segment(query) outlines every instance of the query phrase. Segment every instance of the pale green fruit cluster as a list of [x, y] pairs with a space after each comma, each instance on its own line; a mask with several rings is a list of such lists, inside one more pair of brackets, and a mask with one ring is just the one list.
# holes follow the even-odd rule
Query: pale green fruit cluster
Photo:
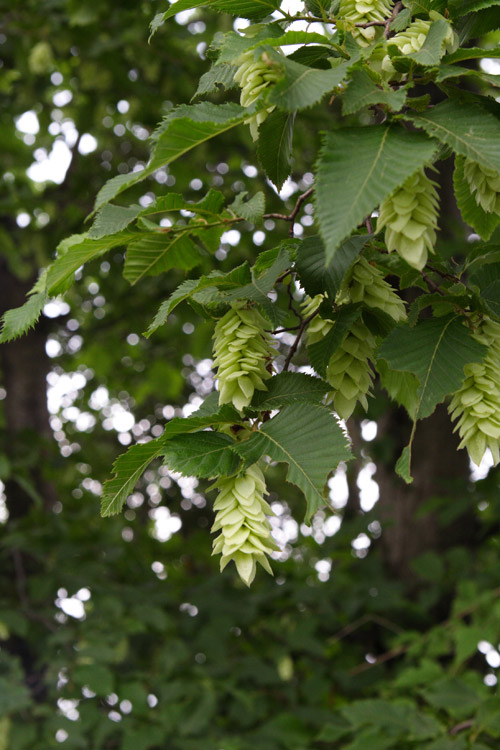
[[250, 404], [255, 390], [268, 390], [263, 382], [272, 376], [266, 367], [274, 354], [271, 337], [265, 330], [266, 322], [256, 309], [244, 307], [242, 303], [235, 303], [231, 308], [216, 324], [214, 336], [214, 366], [218, 368], [219, 404], [231, 403], [240, 411]]
[[372, 384], [373, 376], [369, 360], [373, 360], [376, 347], [376, 339], [360, 318], [352, 327], [337, 350], [331, 357], [327, 370], [327, 379], [334, 389], [333, 401], [335, 409], [341, 418], [347, 419], [351, 416], [358, 400], [366, 411], [368, 407], [367, 395]]
[[338, 17], [352, 24], [352, 33], [359, 45], [364, 47], [369, 45], [375, 39], [377, 32], [377, 27], [360, 28], [353, 25], [359, 23], [382, 22], [389, 18], [391, 14], [392, 4], [391, 0], [340, 0], [340, 4], [338, 13]]
[[[419, 51], [425, 42], [432, 22], [420, 19], [415, 19], [405, 30], [398, 33], [389, 39], [388, 44], [396, 46], [402, 55], [408, 55]], [[451, 52], [456, 49], [458, 42], [457, 37], [450, 24], [447, 33], [442, 43], [441, 52], [443, 55], [447, 52]], [[396, 74], [396, 77], [402, 77], [396, 71], [388, 54], [382, 61], [382, 71], [387, 74]]]
[[436, 235], [439, 201], [435, 183], [427, 177], [422, 168], [405, 181], [403, 185], [381, 203], [379, 217], [377, 223], [377, 232], [386, 226], [385, 239], [388, 251], [396, 250], [401, 257], [412, 267], [420, 270], [425, 266], [429, 252], [433, 254]]
[[[333, 325], [333, 321], [323, 318], [319, 315], [317, 315], [309, 322], [307, 329], [307, 339], [309, 346], [319, 341], [326, 336]], [[311, 298], [307, 297], [302, 304], [302, 313], [304, 318], [307, 318], [313, 314], [318, 309], [325, 297], [323, 294], [319, 294]]]
[[496, 171], [486, 167], [472, 160], [464, 158], [464, 174], [477, 203], [487, 213], [493, 213], [500, 214], [500, 174]]
[[249, 587], [254, 579], [256, 571], [256, 563], [260, 564], [268, 573], [273, 574], [271, 567], [266, 556], [278, 548], [271, 537], [271, 526], [265, 514], [272, 515], [272, 511], [263, 496], [266, 491], [265, 479], [259, 467], [255, 463], [237, 477], [221, 478], [212, 486], [221, 489], [213, 507], [217, 512], [212, 532], [221, 531], [213, 542], [213, 554], [222, 554], [220, 565], [221, 572], [232, 559], [235, 563], [239, 576]]
[[385, 281], [383, 273], [375, 266], [368, 262], [362, 255], [353, 265], [344, 282], [337, 301], [341, 303], [351, 302], [356, 303], [363, 303], [367, 306], [380, 309], [396, 321], [400, 322], [406, 319], [406, 313], [404, 303], [389, 283]]
[[[369, 360], [374, 360], [374, 352], [376, 348], [376, 340], [369, 330], [360, 318], [352, 327], [345, 337], [342, 343], [330, 359], [327, 369], [326, 380], [334, 389], [330, 396], [333, 400], [335, 409], [341, 418], [347, 419], [351, 416], [358, 400], [366, 410], [368, 408], [367, 395], [372, 383], [372, 372]], [[333, 326], [333, 321], [316, 315], [308, 325], [307, 336], [308, 345], [312, 345], [326, 336]], [[301, 309], [306, 318], [318, 309], [324, 299], [323, 295], [319, 294], [312, 298], [306, 298]]]
[[495, 465], [499, 463], [500, 419], [500, 385], [499, 381], [500, 363], [500, 324], [485, 318], [475, 336], [478, 341], [488, 346], [488, 353], [482, 363], [467, 364], [464, 368], [466, 378], [461, 388], [453, 395], [449, 408], [452, 419], [458, 419], [456, 427], [462, 440], [458, 448], [466, 447], [471, 459], [476, 465], [480, 464], [486, 450], [489, 446]]
[[[244, 107], [248, 107], [256, 101], [264, 89], [273, 84], [280, 78], [281, 73], [277, 68], [265, 60], [263, 56], [257, 60], [255, 60], [253, 51], [248, 51], [239, 57], [237, 61], [239, 66], [234, 76], [234, 80], [241, 86], [240, 104]], [[250, 131], [254, 142], [258, 137], [258, 129], [260, 125], [274, 109], [274, 105], [256, 114], [247, 121], [250, 127]]]

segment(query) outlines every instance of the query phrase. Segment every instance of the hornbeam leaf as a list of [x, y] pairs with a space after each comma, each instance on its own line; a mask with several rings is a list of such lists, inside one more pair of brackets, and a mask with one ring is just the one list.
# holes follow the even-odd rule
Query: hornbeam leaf
[[258, 19], [263, 18], [279, 8], [280, 0], [177, 0], [165, 11], [156, 15], [151, 24], [151, 37], [165, 21], [180, 12], [203, 6], [221, 12], [225, 12], [240, 17], [252, 19]]
[[432, 414], [436, 406], [444, 400], [445, 396], [458, 390], [464, 379], [464, 366], [469, 363], [482, 361], [487, 353], [487, 347], [477, 342], [458, 316], [451, 315], [422, 321], [412, 328], [407, 325], [398, 325], [384, 341], [379, 350], [378, 356], [387, 362], [391, 370], [414, 373], [419, 381], [414, 419], [409, 444], [404, 450], [396, 465], [396, 472], [408, 483], [412, 482], [411, 469], [412, 447], [417, 421]]
[[468, 48], [461, 48], [450, 54], [443, 57], [441, 63], [450, 64], [470, 59], [485, 58], [496, 58], [500, 57], [500, 49], [486, 49], [474, 47]]
[[494, 169], [500, 172], [500, 121], [481, 107], [472, 103], [454, 100], [447, 100], [425, 112], [411, 117], [412, 121], [417, 127], [421, 127], [430, 135], [435, 137], [458, 153], [490, 169]]
[[430, 416], [437, 405], [443, 401], [446, 395], [458, 390], [464, 379], [464, 366], [469, 363], [482, 361], [486, 353], [486, 347], [475, 340], [470, 332], [463, 324], [461, 318], [454, 316], [446, 316], [438, 318], [423, 320], [413, 328], [403, 324], [396, 326], [382, 344], [378, 353], [379, 358], [386, 360], [391, 370], [414, 373], [419, 380], [418, 405], [415, 415], [417, 419]]
[[237, 469], [240, 461], [236, 454], [230, 449], [234, 444], [235, 440], [223, 433], [204, 431], [179, 435], [166, 441], [163, 451], [166, 464], [170, 470], [176, 471], [186, 476], [194, 476], [208, 478], [212, 478], [219, 475], [226, 476], [234, 473]]
[[376, 368], [380, 378], [380, 382], [393, 400], [400, 405], [404, 406], [411, 418], [414, 420], [418, 404], [418, 398], [417, 393], [419, 385], [419, 381], [413, 373], [408, 372], [394, 371], [389, 368], [385, 360], [379, 359], [376, 364]]
[[346, 272], [360, 252], [363, 247], [370, 238], [370, 235], [353, 235], [342, 243], [335, 254], [334, 260], [327, 264], [324, 245], [319, 236], [308, 237], [299, 246], [296, 265], [300, 276], [300, 282], [310, 297], [326, 292], [333, 301], [339, 289]]
[[25, 334], [31, 328], [35, 325], [39, 318], [43, 308], [47, 300], [47, 293], [40, 291], [28, 297], [27, 301], [20, 307], [8, 310], [2, 317], [2, 328], [0, 336], [0, 343], [9, 342]]
[[174, 233], [160, 232], [151, 233], [140, 241], [129, 244], [127, 252], [123, 274], [125, 279], [134, 284], [147, 275], [157, 275], [173, 268], [189, 270], [201, 262], [201, 254], [188, 235], [189, 229], [187, 231]]
[[238, 86], [234, 79], [234, 75], [237, 69], [234, 65], [225, 63], [213, 65], [211, 69], [202, 75], [199, 81], [198, 87], [192, 98], [192, 101], [206, 94], [220, 91], [221, 89], [225, 90], [229, 90]]
[[254, 111], [250, 108], [244, 108], [232, 102], [218, 105], [208, 102], [203, 102], [192, 105], [181, 105], [170, 113], [155, 134], [155, 145], [149, 162], [142, 171], [118, 175], [109, 180], [98, 193], [95, 205], [95, 211], [126, 189], [149, 176], [156, 170], [170, 163], [198, 145], [228, 130], [245, 121]]
[[315, 189], [316, 212], [322, 237], [325, 244], [325, 254], [327, 264], [333, 259], [340, 244], [379, 204], [417, 170], [431, 160], [437, 148], [436, 142], [419, 133], [409, 132], [396, 125], [380, 125], [357, 128], [339, 129], [325, 134], [318, 164]]
[[[442, 54], [443, 43], [446, 36], [449, 32], [450, 27], [448, 23], [444, 18], [440, 18], [432, 23], [427, 34], [423, 45], [417, 52], [411, 53], [406, 57], [424, 66], [435, 66], [439, 64]], [[390, 39], [388, 43], [390, 46]]]
[[99, 239], [108, 235], [115, 234], [124, 229], [144, 210], [141, 206], [134, 205], [127, 207], [119, 206], [111, 204], [106, 204], [98, 213], [88, 233], [89, 239]]
[[299, 110], [310, 107], [321, 100], [326, 94], [333, 91], [347, 76], [352, 63], [348, 61], [342, 62], [330, 70], [321, 70], [303, 65], [275, 52], [272, 48], [267, 48], [268, 54], [272, 60], [283, 67], [284, 75], [271, 89], [268, 96], [268, 102], [276, 105], [281, 109], [289, 111]]
[[163, 436], [142, 444], [137, 444], [128, 449], [124, 454], [120, 455], [113, 465], [114, 477], [110, 479], [104, 484], [101, 505], [101, 516], [106, 517], [119, 513], [127, 499], [128, 495], [132, 492], [137, 482], [151, 462], [163, 453]]
[[254, 223], [261, 221], [265, 210], [265, 197], [263, 192], [259, 191], [246, 202], [245, 199], [248, 194], [245, 190], [237, 195], [232, 204], [228, 205], [228, 210], [232, 211], [238, 216], [240, 216], [249, 222]]
[[495, 213], [488, 213], [477, 203], [464, 174], [464, 157], [458, 155], [455, 159], [455, 168], [453, 178], [454, 190], [457, 203], [459, 209], [465, 222], [471, 226], [484, 241], [488, 241], [493, 232], [500, 222], [500, 216]]
[[283, 311], [271, 302], [267, 295], [273, 288], [279, 276], [290, 267], [290, 259], [288, 251], [282, 247], [270, 268], [259, 277], [252, 273], [252, 281], [244, 286], [236, 288], [222, 295], [220, 299], [221, 302], [230, 302], [239, 299], [246, 299], [258, 303], [264, 313], [274, 326], [278, 326], [283, 318]]
[[341, 344], [350, 328], [359, 317], [361, 311], [358, 303], [353, 305], [343, 305], [336, 314], [331, 316], [334, 324], [331, 330], [319, 341], [308, 347], [308, 355], [312, 366], [321, 377], [326, 377], [328, 365], [332, 356]]
[[[164, 454], [165, 447], [169, 439], [184, 433], [195, 432], [211, 425], [220, 424], [232, 425], [241, 422], [241, 417], [229, 404], [219, 408], [217, 404], [217, 397], [215, 393], [215, 398], [208, 397], [202, 405], [201, 413], [196, 412], [188, 418], [175, 418], [168, 422], [162, 435], [155, 439], [143, 444], [137, 444], [131, 447], [123, 454], [118, 457], [113, 466], [114, 476], [105, 483], [101, 504], [101, 516], [109, 516], [119, 513], [127, 498], [146, 469], [154, 459]], [[202, 410], [208, 401], [209, 406]]]
[[162, 303], [153, 321], [147, 330], [144, 335], [148, 337], [159, 327], [167, 322], [168, 315], [183, 301], [189, 299], [193, 294], [206, 288], [214, 287], [218, 289], [232, 289], [243, 286], [249, 283], [251, 279], [250, 270], [247, 261], [241, 265], [235, 268], [227, 274], [222, 274], [219, 272], [213, 272], [207, 276], [203, 276], [199, 279], [187, 280], [180, 285], [172, 294], [169, 298]]
[[323, 492], [328, 475], [338, 466], [339, 462], [347, 460], [351, 457], [346, 438], [332, 413], [324, 407], [307, 403], [301, 403], [286, 407], [274, 418], [264, 423], [246, 440], [234, 444], [233, 450], [250, 463], [254, 463], [263, 455], [267, 455], [275, 461], [288, 463], [287, 481], [297, 485], [305, 495], [307, 506], [306, 521], [310, 520], [314, 513], [326, 502]]
[[320, 403], [326, 394], [331, 390], [331, 386], [320, 379], [303, 373], [287, 372], [282, 372], [266, 381], [267, 391], [256, 391], [249, 409], [259, 411], [270, 411], [282, 408], [298, 402], [305, 402]]
[[350, 76], [350, 81], [342, 98], [342, 111], [343, 115], [353, 114], [363, 107], [379, 104], [385, 105], [396, 112], [401, 110], [405, 102], [407, 93], [404, 87], [395, 91], [389, 88], [385, 90], [376, 84], [365, 69], [353, 70]]
[[257, 144], [257, 155], [266, 175], [275, 186], [278, 191], [280, 191], [291, 170], [292, 141], [295, 116], [295, 112], [283, 112], [276, 109], [261, 125], [259, 129], [259, 136]]
[[175, 307], [183, 301], [189, 298], [198, 285], [199, 279], [190, 279], [185, 281], [174, 291], [170, 297], [161, 304], [159, 309], [144, 335], [148, 337], [160, 327], [165, 324], [170, 313]]
[[47, 275], [47, 288], [49, 295], [55, 296], [65, 291], [72, 279], [75, 272], [84, 264], [104, 254], [114, 247], [126, 245], [131, 241], [147, 235], [133, 230], [124, 230], [114, 235], [110, 235], [99, 239], [91, 239], [83, 235], [71, 237], [71, 245], [64, 241], [58, 248], [58, 254], [61, 245], [65, 245], [63, 254], [59, 255], [49, 268]]

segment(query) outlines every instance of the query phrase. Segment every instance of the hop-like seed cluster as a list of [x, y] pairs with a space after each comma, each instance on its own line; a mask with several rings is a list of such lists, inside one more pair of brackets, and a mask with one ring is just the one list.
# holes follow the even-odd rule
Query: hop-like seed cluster
[[381, 204], [379, 216], [377, 223], [377, 232], [386, 226], [385, 239], [388, 251], [396, 250], [401, 257], [410, 265], [419, 270], [425, 266], [429, 252], [433, 253], [436, 236], [438, 209], [438, 195], [435, 183], [427, 177], [422, 168], [413, 175], [399, 188]]
[[[326, 380], [333, 386], [332, 396], [336, 412], [344, 419], [349, 419], [358, 401], [362, 404], [365, 410], [368, 408], [367, 395], [371, 386], [373, 377], [370, 362], [373, 361], [377, 341], [360, 318], [352, 327], [345, 337], [342, 343], [330, 359], [326, 374]], [[308, 345], [316, 343], [326, 336], [334, 324], [332, 320], [316, 315], [309, 324], [307, 334]], [[303, 313], [306, 317], [316, 311], [324, 299], [323, 295], [319, 294], [312, 298], [307, 298], [303, 304]]]
[[[234, 76], [234, 80], [241, 85], [240, 104], [244, 107], [248, 107], [256, 101], [264, 89], [273, 84], [280, 78], [280, 71], [275, 67], [271, 65], [262, 57], [257, 60], [255, 60], [253, 51], [248, 51], [238, 58], [239, 67]], [[274, 109], [274, 105], [256, 114], [248, 120], [252, 137], [254, 141], [258, 139], [258, 129], [260, 125]]]
[[486, 167], [472, 160], [464, 158], [464, 174], [477, 203], [487, 213], [495, 213], [500, 214], [500, 173], [492, 169]]
[[500, 324], [485, 318], [475, 336], [478, 341], [488, 346], [488, 353], [482, 363], [472, 363], [465, 366], [466, 379], [460, 389], [453, 395], [449, 408], [452, 419], [459, 419], [455, 427], [462, 439], [459, 448], [466, 447], [470, 457], [475, 464], [479, 465], [487, 448], [490, 448], [495, 465], [499, 463], [500, 419], [500, 384], [499, 380], [500, 364]]
[[235, 563], [238, 573], [244, 582], [249, 586], [255, 578], [256, 562], [272, 575], [272, 570], [266, 556], [277, 548], [271, 536], [271, 526], [265, 514], [272, 515], [272, 510], [263, 497], [266, 490], [265, 479], [259, 467], [255, 463], [237, 477], [222, 478], [213, 486], [219, 488], [220, 492], [213, 507], [217, 512], [212, 531], [222, 531], [213, 542], [213, 554], [222, 554], [220, 565], [221, 572], [232, 559]]
[[[405, 30], [398, 33], [389, 39], [389, 44], [397, 47], [402, 55], [408, 55], [419, 51], [425, 42], [432, 22], [421, 19], [415, 19]], [[442, 43], [441, 50], [441, 54], [454, 51], [457, 45], [457, 37], [450, 24], [447, 33]], [[388, 74], [395, 74], [396, 72], [389, 55], [386, 55], [382, 61], [382, 71]]]
[[352, 327], [344, 339], [341, 345], [331, 357], [327, 370], [327, 379], [334, 389], [333, 401], [335, 409], [341, 418], [347, 419], [351, 416], [358, 400], [366, 411], [368, 407], [367, 395], [371, 386], [373, 377], [370, 363], [373, 359], [377, 341], [360, 318]]
[[[333, 326], [333, 321], [328, 319], [323, 318], [318, 314], [309, 322], [307, 330], [307, 339], [309, 346], [323, 339]], [[302, 304], [302, 313], [304, 318], [307, 318], [317, 311], [325, 297], [322, 293], [311, 298], [307, 297]]]
[[338, 17], [348, 22], [353, 25], [352, 33], [360, 46], [368, 46], [375, 38], [378, 28], [374, 26], [366, 28], [355, 27], [354, 24], [362, 24], [376, 21], [380, 22], [385, 20], [390, 17], [391, 13], [392, 4], [391, 0], [341, 0], [338, 13]]
[[389, 283], [384, 280], [383, 273], [375, 266], [368, 262], [362, 255], [353, 265], [344, 282], [339, 294], [338, 302], [343, 303], [351, 302], [356, 303], [362, 302], [367, 306], [381, 309], [398, 323], [407, 318], [404, 303]]
[[236, 303], [216, 324], [214, 336], [214, 364], [218, 369], [219, 393], [219, 404], [231, 403], [240, 411], [250, 404], [255, 390], [268, 390], [263, 382], [272, 376], [266, 367], [274, 354], [271, 344], [271, 337], [265, 330], [266, 323], [257, 310]]

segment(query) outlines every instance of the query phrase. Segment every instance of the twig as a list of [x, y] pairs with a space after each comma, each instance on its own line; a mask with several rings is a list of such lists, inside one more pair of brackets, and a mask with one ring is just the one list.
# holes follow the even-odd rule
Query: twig
[[[407, 652], [414, 643], [408, 643], [396, 647], [386, 652], [378, 657], [372, 662], [365, 662], [358, 665], [350, 670], [350, 675], [354, 676], [399, 656]], [[462, 620], [484, 604], [484, 600], [480, 600], [474, 604], [435, 627], [447, 628], [454, 624], [457, 620]], [[490, 593], [493, 600], [500, 597], [500, 587], [495, 589]], [[427, 632], [421, 635], [421, 639], [426, 638]]]
[[390, 33], [390, 27], [392, 23], [402, 8], [402, 2], [398, 1], [395, 5], [392, 12], [391, 16], [386, 23], [384, 33], [384, 37], [387, 39]]
[[452, 735], [456, 735], [463, 730], [471, 728], [474, 724], [474, 720], [473, 719], [469, 719], [461, 722], [449, 730], [449, 734]]
[[388, 629], [398, 634], [403, 632], [400, 627], [383, 617], [373, 614], [367, 614], [347, 625], [333, 636], [329, 641], [329, 643], [336, 643], [365, 625], [372, 622]]
[[371, 218], [369, 215], [365, 220], [365, 225], [369, 234], [373, 234], [373, 227], [372, 223]]
[[420, 271], [423, 279], [429, 287], [435, 291], [443, 296], [446, 296], [446, 293], [427, 275], [424, 271]]
[[307, 318], [308, 319], [303, 320], [299, 328], [296, 338], [289, 351], [284, 364], [283, 371], [287, 371], [291, 361], [297, 350], [301, 338], [303, 334], [305, 329], [309, 323], [318, 313], [316, 310], [312, 315]]

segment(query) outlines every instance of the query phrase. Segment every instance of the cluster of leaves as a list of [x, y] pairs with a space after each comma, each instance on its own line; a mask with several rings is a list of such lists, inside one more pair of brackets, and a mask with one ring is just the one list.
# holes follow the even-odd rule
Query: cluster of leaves
[[[146, 335], [151, 335], [185, 299], [202, 317], [216, 319], [237, 299], [258, 306], [273, 330], [298, 330], [292, 355], [309, 321], [294, 326], [298, 312], [285, 303], [298, 282], [309, 295], [324, 294], [322, 311], [335, 326], [324, 340], [310, 347], [309, 361], [320, 376], [326, 377], [328, 363], [359, 316], [336, 302], [343, 278], [360, 252], [396, 281], [404, 298], [414, 297], [407, 322], [394, 327], [387, 315], [364, 315], [368, 326], [379, 342], [377, 371], [390, 396], [406, 407], [414, 422], [430, 415], [444, 398], [458, 390], [464, 380], [464, 365], [483, 360], [486, 350], [472, 335], [477, 315], [497, 316], [498, 252], [495, 245], [480, 245], [465, 257], [447, 258], [444, 253], [425, 269], [410, 269], [403, 258], [387, 256], [382, 236], [372, 233], [372, 212], [417, 172], [454, 154], [456, 162], [454, 182], [456, 199], [464, 220], [487, 242], [500, 220], [500, 214], [484, 211], [464, 173], [464, 160], [500, 174], [500, 128], [497, 105], [488, 95], [496, 79], [478, 68], [459, 64], [497, 55], [497, 50], [469, 46], [469, 39], [496, 29], [491, 12], [465, 15], [461, 4], [396, 5], [390, 19], [380, 24], [372, 42], [361, 44], [341, 13], [309, 8], [303, 18], [324, 23], [325, 34], [289, 29], [297, 17], [281, 12], [274, 3], [210, 3], [217, 10], [265, 22], [251, 25], [242, 33], [217, 34], [209, 52], [214, 64], [201, 79], [196, 98], [231, 87], [241, 56], [250, 53], [280, 73], [251, 106], [206, 102], [178, 106], [169, 113], [153, 136], [153, 151], [145, 168], [112, 178], [98, 193], [93, 224], [87, 233], [70, 237], [59, 245], [56, 259], [38, 280], [26, 305], [5, 315], [2, 340], [16, 337], [35, 321], [48, 298], [68, 290], [79, 267], [116, 247], [127, 247], [123, 277], [131, 283], [175, 269], [190, 272], [217, 251], [223, 232], [232, 226], [256, 225], [266, 219], [264, 194], [240, 194], [227, 206], [223, 194], [212, 189], [196, 204], [171, 191], [145, 207], [112, 203], [122, 193], [201, 144], [243, 123], [259, 111], [271, 112], [259, 127], [257, 152], [265, 174], [279, 191], [290, 172], [295, 115], [333, 94], [342, 104], [341, 126], [324, 134], [314, 173], [314, 204], [319, 236], [289, 240], [261, 254], [251, 268], [246, 263], [225, 273], [215, 272], [185, 281], [161, 306]], [[147, 445], [134, 447], [116, 466], [116, 477], [108, 485], [103, 502], [104, 515], [117, 512], [150, 459], [165, 455], [172, 469], [202, 477], [232, 474], [239, 469], [237, 454], [248, 464], [264, 455], [290, 464], [290, 478], [305, 492], [308, 518], [321, 506], [326, 478], [349, 453], [334, 418], [321, 403], [327, 389], [322, 382], [291, 373], [273, 378], [266, 398], [259, 393], [244, 416], [206, 404], [202, 417], [170, 424], [162, 437]], [[416, 52], [403, 54], [396, 35], [425, 18], [427, 35]], [[240, 444], [213, 431], [220, 423], [240, 426], [256, 419], [251, 439]], [[174, 13], [197, 6], [182, 0], [153, 20], [153, 33]], [[402, 477], [410, 482], [411, 440], [396, 467]], [[369, 125], [353, 126], [350, 115], [369, 112]], [[376, 64], [385, 53], [394, 74], [387, 76]], [[475, 93], [458, 88], [461, 79], [473, 80]], [[305, 193], [290, 216], [282, 216], [292, 227]], [[279, 48], [292, 43], [299, 48], [286, 57]], [[281, 412], [266, 423], [259, 421], [273, 408]], [[452, 35], [454, 51], [445, 54], [445, 41]], [[284, 18], [277, 20], [270, 13], [277, 10]]]

